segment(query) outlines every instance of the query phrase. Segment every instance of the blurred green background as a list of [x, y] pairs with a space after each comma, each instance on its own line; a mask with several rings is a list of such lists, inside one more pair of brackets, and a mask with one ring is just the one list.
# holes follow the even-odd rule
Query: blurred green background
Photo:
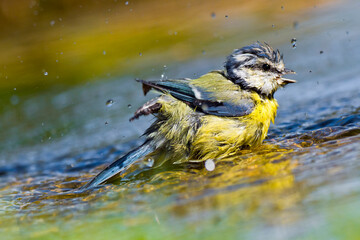
[[[236, 48], [241, 47], [249, 39], [255, 39], [258, 34], [265, 31], [271, 31], [272, 27], [277, 29], [290, 28], [312, 8], [333, 2], [331, 1], [289, 1], [285, 7], [283, 1], [268, 1], [264, 0], [250, 1], [122, 1], [115, 0], [81, 1], [60, 0], [56, 1], [36, 0], [22, 0], [16, 1], [2, 0], [0, 4], [0, 51], [0, 89], [2, 93], [2, 105], [8, 103], [14, 87], [21, 94], [25, 92], [29, 93], [55, 86], [67, 86], [97, 80], [103, 80], [111, 76], [129, 75], [139, 77], [148, 77], [150, 70], [155, 69], [157, 73], [162, 71], [161, 67], [167, 63], [175, 64], [190, 59], [204, 58], [203, 54], [224, 56]], [[284, 43], [291, 39], [282, 39]], [[272, 18], [272, 23], [266, 20]]]
[[[214, 69], [220, 69], [225, 58], [232, 50], [257, 41], [266, 41], [282, 50], [291, 67], [296, 52], [292, 50], [291, 39], [307, 32], [315, 32], [322, 27], [320, 22], [314, 24], [311, 19], [328, 7], [335, 6], [335, 1], [290, 1], [285, 4], [282, 0], [270, 1], [263, 0], [251, 1], [117, 1], [113, 0], [71, 1], [22, 0], [18, 1], [2, 0], [0, 7], [0, 108], [2, 132], [0, 132], [0, 150], [11, 151], [23, 146], [41, 145], [43, 141], [59, 139], [72, 133], [78, 137], [81, 130], [84, 135], [89, 135], [89, 129], [97, 130], [92, 119], [104, 116], [101, 126], [106, 122], [106, 114], [128, 117], [135, 110], [125, 108], [129, 103], [136, 107], [144, 101], [138, 86], [132, 80], [136, 78], [155, 79], [163, 77], [195, 77]], [[114, 107], [111, 112], [99, 107], [108, 99], [117, 97], [120, 102], [126, 101], [123, 108]], [[101, 145], [102, 139], [110, 139], [104, 144], [108, 144], [119, 138], [104, 137], [110, 135], [103, 130], [103, 136], [93, 142]], [[100, 84], [91, 91], [85, 87], [96, 83]], [[135, 138], [134, 131], [120, 136]], [[123, 92], [119, 91], [125, 86], [134, 90]], [[109, 88], [117, 89], [117, 93], [108, 92]], [[127, 123], [119, 119], [125, 129]], [[312, 52], [309, 56], [313, 57], [318, 53]], [[313, 47], [322, 47], [320, 42]], [[143, 130], [137, 130], [136, 137]], [[66, 91], [73, 88], [72, 94]], [[85, 86], [79, 88], [73, 86]], [[94, 109], [90, 105], [98, 107]]]

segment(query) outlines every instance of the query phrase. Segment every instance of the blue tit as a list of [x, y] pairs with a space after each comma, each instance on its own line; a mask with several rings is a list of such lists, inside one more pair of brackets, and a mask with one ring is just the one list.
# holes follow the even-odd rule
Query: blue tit
[[144, 134], [146, 138], [143, 144], [125, 155], [111, 164], [83, 187], [87, 188], [103, 184], [117, 178], [136, 162], [150, 160], [154, 162], [154, 167], [161, 165], [166, 161], [170, 161], [174, 164], [195, 161], [204, 161], [210, 159], [221, 159], [233, 155], [239, 154], [242, 149], [260, 145], [267, 135], [270, 124], [275, 119], [278, 105], [274, 95], [277, 89], [295, 81], [290, 79], [282, 78], [286, 74], [296, 73], [286, 68], [279, 50], [275, 50], [265, 43], [257, 43], [237, 49], [227, 57], [223, 70], [212, 71], [196, 79], [184, 79], [149, 81], [137, 80], [142, 83], [144, 94], [153, 89], [162, 94], [141, 106], [130, 120], [131, 121], [145, 115], [151, 114], [155, 116], [155, 120]]

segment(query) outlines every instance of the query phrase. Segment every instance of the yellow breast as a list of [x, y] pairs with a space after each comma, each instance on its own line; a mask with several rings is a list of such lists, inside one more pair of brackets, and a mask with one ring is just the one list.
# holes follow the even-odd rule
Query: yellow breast
[[275, 118], [278, 104], [275, 99], [261, 99], [258, 94], [254, 93], [252, 97], [256, 103], [254, 110], [248, 115], [240, 117], [222, 117], [211, 115], [200, 115], [184, 103], [177, 100], [169, 96], [165, 96], [158, 101], [162, 104], [161, 115], [157, 117], [164, 120], [158, 122], [159, 126], [158, 130], [148, 135], [160, 144], [166, 144], [167, 148], [173, 149], [170, 157], [179, 161], [213, 159], [222, 158], [236, 153], [243, 148], [259, 145], [266, 137], [271, 121], [273, 122]]
[[202, 116], [202, 124], [197, 132], [192, 145], [192, 154], [191, 158], [197, 158], [208, 159], [221, 158], [237, 152], [243, 148], [255, 146], [261, 144], [267, 134], [271, 121], [274, 122], [278, 105], [276, 99], [261, 99], [255, 92], [253, 98], [257, 103], [255, 108], [251, 114], [241, 117], [220, 117], [209, 115]]
[[259, 144], [264, 140], [267, 135], [268, 130], [271, 122], [275, 123], [274, 122], [276, 116], [278, 105], [277, 101], [273, 98], [274, 99], [261, 99], [258, 94], [253, 94], [253, 96], [256, 100], [257, 104], [255, 109], [254, 109], [252, 113], [245, 117], [250, 125], [254, 125], [255, 128], [258, 128], [258, 131], [261, 131], [261, 136], [258, 143]]

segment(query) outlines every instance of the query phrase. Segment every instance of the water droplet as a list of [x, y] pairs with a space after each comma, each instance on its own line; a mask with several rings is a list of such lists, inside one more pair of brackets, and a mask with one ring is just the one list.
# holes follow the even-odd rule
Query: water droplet
[[51, 20], [53, 21], [50, 21], [50, 26], [54, 26], [55, 24], [55, 20]]
[[48, 76], [48, 72], [45, 71], [44, 74], [46, 76]]
[[211, 15], [212, 18], [215, 18], [216, 17], [216, 13], [214, 12], [212, 12]]
[[115, 102], [111, 99], [110, 99], [106, 101], [106, 105], [107, 107], [111, 107], [114, 103]]
[[44, 122], [42, 122], [41, 125], [44, 126]]
[[164, 70], [164, 71], [161, 75], [161, 80], [166, 80], [167, 78], [166, 74], [165, 74], [167, 69], [167, 65], [165, 65], [163, 66]]
[[155, 160], [153, 158], [149, 158], [144, 161], [144, 162], [147, 167], [153, 167], [154, 165]]
[[294, 21], [293, 23], [293, 27], [294, 29], [298, 29], [299, 24], [298, 21]]
[[206, 53], [206, 51], [204, 50], [202, 50], [202, 54], [205, 55]]
[[132, 106], [131, 104], [128, 104], [128, 107], [129, 109], [133, 107]]
[[209, 159], [205, 161], [205, 167], [208, 171], [212, 171], [215, 170], [215, 162], [211, 159]]
[[140, 51], [139, 56], [142, 56], [142, 53]]
[[125, 5], [128, 5], [130, 3], [127, 1], [126, 0]]
[[298, 46], [296, 46], [297, 42], [296, 38], [292, 38], [291, 41], [292, 46], [294, 49]]
[[275, 28], [275, 24], [272, 24], [272, 28]]
[[16, 89], [18, 88], [14, 88], [14, 91], [18, 90]]
[[106, 51], [104, 49], [103, 51], [103, 55], [106, 55]]
[[200, 103], [200, 105], [202, 105], [201, 109], [205, 112], [207, 112], [209, 108], [209, 106], [208, 105], [204, 103], [205, 104]]

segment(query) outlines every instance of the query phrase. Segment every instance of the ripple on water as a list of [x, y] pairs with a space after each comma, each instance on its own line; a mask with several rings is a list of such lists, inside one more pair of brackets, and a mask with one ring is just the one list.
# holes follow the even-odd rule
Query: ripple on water
[[[255, 150], [244, 150], [242, 156], [235, 156], [219, 161], [208, 162], [204, 164], [165, 165], [157, 169], [148, 168], [140, 171], [134, 170], [134, 174], [118, 182], [118, 186], [109, 185], [87, 190], [77, 190], [106, 165], [122, 155], [124, 151], [112, 146], [73, 155], [69, 153], [55, 158], [50, 161], [40, 161], [36, 164], [30, 163], [11, 163], [0, 168], [0, 175], [3, 180], [0, 191], [0, 195], [5, 195], [9, 205], [4, 208], [8, 212], [16, 212], [21, 216], [27, 216], [38, 217], [67, 212], [71, 214], [74, 210], [73, 206], [77, 206], [75, 211], [86, 212], [93, 208], [92, 203], [101, 202], [105, 205], [110, 203], [106, 201], [108, 193], [115, 191], [117, 198], [125, 195], [133, 197], [144, 194], [159, 193], [171, 196], [178, 196], [176, 203], [177, 207], [190, 202], [198, 202], [208, 198], [220, 198], [224, 195], [236, 195], [240, 192], [252, 198], [251, 191], [267, 191], [271, 189], [281, 192], [296, 185], [293, 173], [300, 175], [309, 169], [302, 166], [315, 166], [320, 164], [324, 168], [333, 168], [331, 163], [318, 156], [340, 156], [345, 147], [359, 141], [360, 129], [360, 113], [356, 110], [345, 114], [334, 113], [317, 116], [320, 118], [296, 119], [273, 126], [264, 145]], [[279, 201], [277, 196], [270, 200], [274, 204]], [[287, 203], [291, 205], [293, 200], [287, 199]], [[150, 204], [145, 200], [144, 204]]]

